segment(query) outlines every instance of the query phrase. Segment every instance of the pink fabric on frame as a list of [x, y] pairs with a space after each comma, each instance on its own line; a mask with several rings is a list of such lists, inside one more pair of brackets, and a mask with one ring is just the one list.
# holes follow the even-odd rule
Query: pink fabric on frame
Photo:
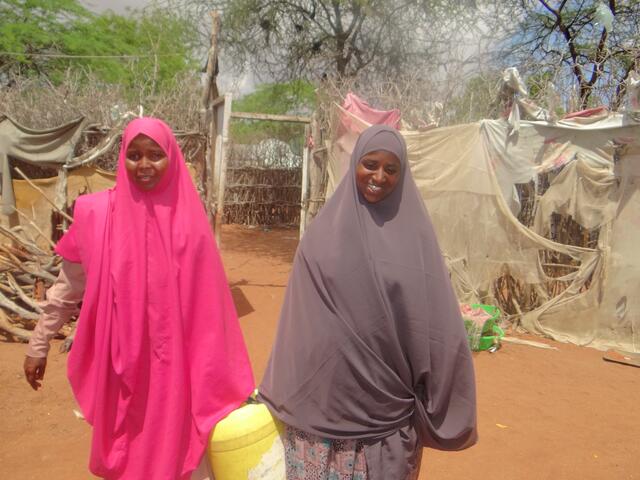
[[[366, 102], [350, 91], [344, 99], [342, 106], [348, 112], [370, 125], [382, 124], [390, 126], [396, 129], [400, 128], [401, 113], [399, 109], [385, 110], [378, 110], [373, 108]], [[353, 120], [347, 115], [341, 114], [341, 128], [339, 128], [339, 134], [355, 130], [360, 131], [359, 125], [353, 125]]]
[[[88, 277], [77, 333], [68, 364], [68, 377], [83, 414], [93, 427], [90, 469], [94, 474], [109, 479], [186, 479], [197, 466], [203, 454], [210, 431], [218, 421], [240, 405], [254, 389], [254, 379], [234, 306], [221, 261], [204, 209], [189, 175], [180, 150], [170, 128], [159, 119], [143, 118], [131, 121], [123, 133], [116, 186], [113, 190], [80, 197], [76, 203], [73, 225], [57, 246], [56, 251], [70, 261], [81, 261]], [[131, 140], [141, 134], [150, 137], [164, 149], [169, 159], [169, 166], [164, 177], [152, 191], [144, 192], [130, 181], [124, 166], [126, 150]]]

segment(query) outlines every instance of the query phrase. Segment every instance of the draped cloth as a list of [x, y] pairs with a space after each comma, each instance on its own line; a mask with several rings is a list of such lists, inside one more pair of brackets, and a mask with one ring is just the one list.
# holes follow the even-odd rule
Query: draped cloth
[[[202, 457], [210, 431], [218, 421], [240, 405], [254, 389], [253, 377], [238, 320], [219, 254], [203, 207], [190, 177], [179, 148], [169, 127], [158, 119], [142, 118], [130, 122], [123, 134], [116, 185], [112, 190], [79, 197], [74, 210], [74, 223], [55, 248], [66, 260], [82, 263], [87, 279], [78, 328], [68, 364], [68, 377], [83, 414], [93, 428], [90, 469], [96, 475], [109, 479], [187, 479]], [[161, 146], [169, 159], [167, 171], [156, 187], [148, 192], [140, 190], [129, 178], [125, 169], [125, 153], [130, 142], [140, 134], [148, 136]]]
[[[348, 173], [305, 234], [297, 251], [280, 318], [276, 339], [260, 390], [260, 398], [278, 418], [295, 428], [330, 439], [364, 439], [369, 479], [405, 479], [414, 467], [418, 447], [426, 446], [446, 450], [462, 449], [472, 445], [477, 439], [474, 371], [463, 322], [430, 220], [408, 167], [405, 144], [401, 135], [391, 127], [376, 125], [365, 130], [359, 138], [352, 155]], [[356, 189], [355, 169], [362, 155], [375, 150], [386, 150], [396, 155], [401, 161], [401, 177], [392, 193], [377, 204], [369, 204]]]
[[58, 168], [70, 160], [85, 123], [84, 116], [55, 128], [41, 130], [31, 129], [21, 125], [9, 117], [0, 114], [0, 174], [2, 178], [1, 186], [2, 200], [0, 211], [6, 215], [13, 214], [15, 205], [15, 195], [13, 190], [10, 157], [35, 165]]
[[[373, 108], [366, 102], [350, 91], [346, 96], [342, 104], [342, 108], [364, 121], [370, 124], [384, 124], [399, 129], [400, 125], [401, 115], [400, 110], [396, 109], [388, 110], [378, 110]], [[341, 127], [347, 131], [351, 131], [351, 121], [348, 116], [343, 115], [341, 118]]]

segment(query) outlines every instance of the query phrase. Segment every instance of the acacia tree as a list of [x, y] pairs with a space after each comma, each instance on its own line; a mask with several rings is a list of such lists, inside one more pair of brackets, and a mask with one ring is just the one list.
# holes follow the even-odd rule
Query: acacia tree
[[[317, 75], [334, 73], [340, 77], [352, 76], [374, 62], [381, 68], [388, 69], [400, 58], [408, 56], [408, 42], [394, 31], [402, 12], [408, 6], [404, 1], [399, 3], [379, 1], [364, 2], [356, 0], [346, 1], [330, 1], [324, 0], [291, 2], [284, 0], [242, 0], [232, 4], [225, 17], [227, 45], [233, 55], [250, 56], [270, 74], [277, 77], [297, 76], [312, 72]], [[400, 33], [407, 30], [398, 29]]]
[[[523, 74], [534, 73], [538, 75], [545, 73], [545, 78], [553, 78], [561, 90], [574, 89], [577, 97], [577, 107], [584, 109], [597, 102], [607, 103], [614, 110], [620, 106], [625, 92], [625, 82], [631, 71], [637, 68], [640, 55], [638, 44], [640, 37], [640, 0], [564, 0], [560, 1], [538, 0], [524, 0], [519, 2], [508, 1], [496, 2], [486, 2], [479, 7], [492, 33], [500, 31], [504, 33], [501, 48], [497, 51], [502, 61], [519, 67]], [[607, 16], [612, 16], [612, 24], [607, 28]]]
[[48, 2], [44, 0], [35, 0], [31, 2], [26, 2], [18, 0], [0, 0], [0, 72], [6, 76], [11, 73], [24, 72], [40, 72], [44, 66], [45, 58], [32, 56], [59, 48], [64, 48], [67, 43], [69, 37], [73, 32], [73, 27], [78, 21], [90, 19], [90, 13], [75, 0], [62, 0], [55, 2]]
[[343, 78], [366, 74], [368, 79], [387, 78], [393, 75], [426, 67], [437, 67], [438, 54], [446, 52], [463, 24], [456, 24], [457, 16], [469, 9], [469, 2], [450, 2], [442, 0], [211, 0], [163, 0], [161, 4], [190, 13], [194, 19], [203, 18], [208, 10], [219, 10], [223, 13], [221, 34], [224, 56], [237, 70], [249, 65], [257, 76], [268, 81], [286, 81], [302, 77], [316, 82], [324, 76]]

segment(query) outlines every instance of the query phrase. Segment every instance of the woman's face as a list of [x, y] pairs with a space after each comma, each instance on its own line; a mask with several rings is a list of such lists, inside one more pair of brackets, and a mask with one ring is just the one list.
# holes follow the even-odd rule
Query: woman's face
[[169, 162], [165, 151], [153, 140], [145, 135], [140, 134], [130, 142], [126, 152], [125, 166], [130, 179], [141, 189], [145, 191], [153, 190], [163, 177], [167, 169]]
[[370, 203], [376, 203], [382, 200], [392, 193], [397, 185], [401, 172], [401, 164], [399, 159], [393, 154], [387, 151], [381, 150], [370, 152], [361, 157], [356, 167], [356, 184], [359, 191], [364, 198]]

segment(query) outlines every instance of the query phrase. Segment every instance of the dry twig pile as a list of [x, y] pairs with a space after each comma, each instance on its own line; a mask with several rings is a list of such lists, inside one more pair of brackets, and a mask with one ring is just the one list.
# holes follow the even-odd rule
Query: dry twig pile
[[[35, 239], [19, 226], [8, 228], [0, 226], [0, 233], [6, 238], [10, 240], [12, 244], [0, 244], [0, 330], [11, 339], [22, 341], [28, 341], [41, 311], [37, 301], [43, 300], [46, 290], [56, 278], [60, 268], [60, 257], [46, 251], [38, 246]], [[64, 328], [63, 335], [67, 334], [71, 331], [69, 326]]]

